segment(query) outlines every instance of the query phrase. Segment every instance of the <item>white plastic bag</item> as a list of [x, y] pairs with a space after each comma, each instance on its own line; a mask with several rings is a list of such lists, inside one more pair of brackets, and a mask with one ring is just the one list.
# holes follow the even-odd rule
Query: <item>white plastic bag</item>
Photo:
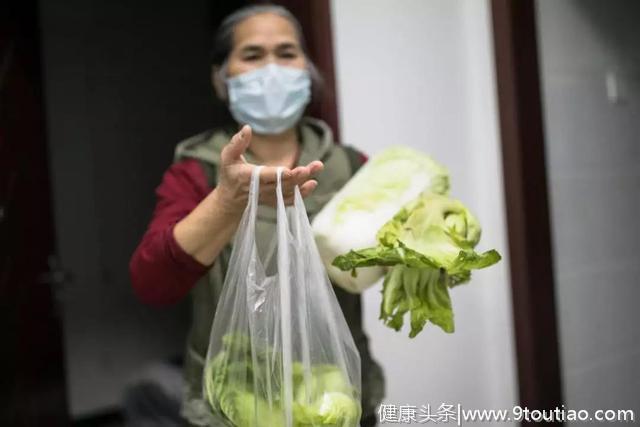
[[227, 274], [213, 322], [203, 377], [203, 396], [215, 418], [223, 425], [242, 427], [308, 427], [331, 426], [350, 427], [359, 425], [361, 410], [360, 357], [317, 250], [301, 196], [296, 186], [294, 206], [285, 207], [281, 187], [281, 168], [277, 172], [277, 232], [270, 246], [274, 249], [262, 257], [257, 248], [255, 234], [260, 166], [253, 170], [248, 204], [235, 237]]

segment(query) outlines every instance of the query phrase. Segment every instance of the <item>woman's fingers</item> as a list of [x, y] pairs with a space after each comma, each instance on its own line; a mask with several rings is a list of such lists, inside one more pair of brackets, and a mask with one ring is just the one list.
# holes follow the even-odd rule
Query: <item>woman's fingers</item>
[[[267, 184], [266, 186], [260, 189], [260, 196], [259, 198], [260, 202], [272, 206], [276, 206], [277, 202], [277, 198], [274, 184]], [[299, 187], [299, 189], [302, 197], [304, 198], [310, 195], [314, 191], [317, 186], [317, 181], [313, 180], [309, 180]], [[291, 192], [283, 192], [283, 198], [286, 206], [293, 204], [294, 198], [294, 192], [292, 188]]]
[[244, 161], [243, 155], [250, 143], [252, 135], [252, 131], [250, 126], [244, 125], [231, 139], [229, 143], [224, 147], [221, 153], [221, 158], [223, 165], [226, 165]]
[[304, 166], [300, 166], [293, 169], [294, 174], [293, 178], [296, 182], [297, 185], [301, 185], [313, 176], [323, 170], [324, 166], [321, 161], [311, 161], [308, 165]]
[[[285, 185], [293, 182], [296, 185], [300, 185], [307, 181], [312, 176], [321, 171], [324, 167], [322, 161], [314, 161], [305, 166], [298, 166], [292, 169], [287, 168], [283, 168], [281, 180], [284, 186]], [[261, 184], [275, 183], [277, 180], [277, 173], [278, 167], [274, 166], [266, 166], [261, 169], [260, 178]]]
[[317, 186], [317, 181], [313, 180], [309, 180], [300, 187], [300, 191], [301, 195], [303, 198], [308, 196], [314, 191]]
[[[297, 179], [290, 179], [288, 180], [282, 180], [282, 193], [285, 198], [293, 196], [295, 187], [298, 186], [300, 188], [311, 180], [307, 179], [299, 183]], [[275, 197], [275, 193], [277, 186], [277, 182], [269, 182], [265, 183], [260, 183], [260, 193], [272, 193]]]
[[[278, 167], [272, 166], [263, 166], [260, 172], [260, 185], [275, 184], [277, 181], [277, 173]], [[292, 175], [292, 171], [287, 168], [283, 168], [282, 175], [282, 181], [290, 179], [291, 175]]]
[[[310, 178], [321, 171], [325, 165], [320, 161], [314, 161], [305, 166], [299, 166], [292, 169], [283, 168], [281, 180], [283, 197], [286, 205], [293, 204], [295, 186], [298, 186], [302, 197], [308, 196], [317, 186], [317, 181]], [[276, 206], [276, 201], [277, 173], [278, 167], [268, 166], [264, 166], [260, 173], [260, 201], [271, 206]]]
[[307, 166], [310, 170], [312, 176], [318, 173], [323, 170], [324, 166], [323, 162], [317, 160], [309, 163]]
[[303, 198], [310, 195], [317, 186], [317, 181], [313, 180], [309, 180], [301, 185], [292, 186], [285, 188], [283, 186], [283, 195], [284, 199], [294, 198], [294, 191], [296, 186], [298, 187], [300, 192]]

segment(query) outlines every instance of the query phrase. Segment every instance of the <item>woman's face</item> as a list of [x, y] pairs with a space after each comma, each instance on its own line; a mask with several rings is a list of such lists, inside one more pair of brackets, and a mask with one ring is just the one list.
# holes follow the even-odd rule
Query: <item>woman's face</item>
[[248, 18], [236, 25], [233, 40], [233, 49], [229, 55], [227, 67], [227, 76], [232, 77], [264, 66], [271, 62], [284, 66], [293, 67], [302, 69], [306, 67], [306, 60], [301, 48], [294, 26], [287, 19], [272, 13], [263, 13]]

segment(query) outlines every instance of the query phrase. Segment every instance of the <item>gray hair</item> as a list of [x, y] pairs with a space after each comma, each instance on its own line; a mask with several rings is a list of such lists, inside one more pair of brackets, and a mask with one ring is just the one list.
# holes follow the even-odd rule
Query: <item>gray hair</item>
[[229, 56], [233, 48], [233, 39], [235, 27], [240, 23], [245, 20], [256, 15], [268, 13], [274, 14], [283, 17], [292, 24], [296, 33], [301, 48], [306, 59], [307, 69], [311, 77], [313, 93], [316, 95], [320, 94], [323, 86], [323, 79], [319, 71], [313, 62], [309, 58], [306, 42], [300, 23], [290, 11], [282, 6], [270, 4], [262, 4], [260, 5], [252, 5], [241, 8], [227, 16], [222, 22], [218, 28], [214, 37], [214, 44], [211, 57], [211, 64], [219, 69], [223, 76], [226, 74], [226, 69]]

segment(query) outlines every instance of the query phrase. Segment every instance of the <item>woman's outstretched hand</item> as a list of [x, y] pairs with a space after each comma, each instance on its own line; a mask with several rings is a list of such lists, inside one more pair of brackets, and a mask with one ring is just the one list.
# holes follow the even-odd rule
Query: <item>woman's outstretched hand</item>
[[[203, 265], [211, 265], [222, 249], [232, 238], [237, 228], [247, 203], [252, 171], [255, 166], [245, 162], [243, 155], [251, 140], [251, 128], [245, 125], [222, 150], [218, 183], [214, 190], [203, 200], [184, 218], [175, 224], [173, 234], [179, 246]], [[310, 177], [324, 168], [322, 162], [314, 161], [307, 165], [293, 168], [284, 168], [282, 177], [283, 195], [287, 204], [292, 204], [295, 186], [298, 185], [303, 197], [308, 195], [315, 189], [317, 182]], [[277, 167], [269, 166], [262, 169], [260, 175], [260, 203], [276, 205], [276, 195]]]
[[[241, 130], [232, 137], [230, 142], [222, 149], [218, 183], [215, 190], [219, 196], [220, 208], [225, 210], [229, 214], [236, 214], [241, 215], [246, 206], [252, 171], [256, 165], [246, 163], [243, 155], [249, 146], [252, 136], [251, 128], [246, 124]], [[313, 175], [322, 170], [323, 166], [322, 161], [314, 161], [306, 165], [293, 168], [283, 168], [282, 177], [283, 195], [286, 204], [293, 204], [294, 186], [298, 186], [303, 197], [307, 196], [317, 187], [317, 182], [312, 179]], [[276, 196], [277, 166], [264, 166], [260, 172], [260, 202], [274, 206], [276, 202]]]

